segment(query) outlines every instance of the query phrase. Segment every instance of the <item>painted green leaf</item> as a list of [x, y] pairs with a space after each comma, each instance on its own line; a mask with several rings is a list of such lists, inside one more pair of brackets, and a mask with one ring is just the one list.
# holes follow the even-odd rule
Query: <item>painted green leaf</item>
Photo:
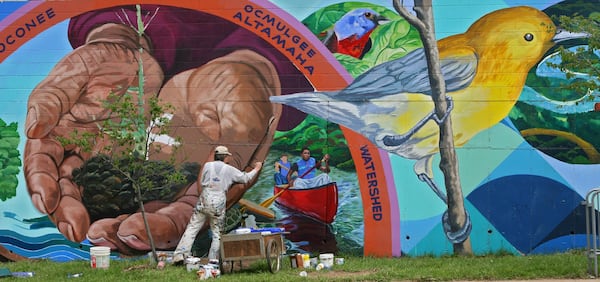
[[374, 66], [384, 62], [400, 58], [409, 52], [421, 47], [422, 45], [418, 31], [394, 11], [389, 10], [385, 7], [369, 3], [359, 2], [346, 2], [332, 5], [319, 10], [315, 12], [302, 21], [318, 38], [323, 39], [325, 35], [341, 17], [351, 10], [358, 8], [369, 8], [390, 20], [390, 22], [377, 27], [370, 36], [372, 43], [371, 49], [366, 53], [362, 59], [358, 59], [342, 54], [334, 54], [336, 58], [354, 78]]
[[19, 173], [21, 165], [20, 154], [17, 148], [19, 143], [19, 135], [17, 129], [17, 123], [11, 123], [7, 125], [4, 121], [0, 119], [0, 201], [4, 201], [15, 196], [16, 194], [16, 189], [18, 182], [16, 175]]

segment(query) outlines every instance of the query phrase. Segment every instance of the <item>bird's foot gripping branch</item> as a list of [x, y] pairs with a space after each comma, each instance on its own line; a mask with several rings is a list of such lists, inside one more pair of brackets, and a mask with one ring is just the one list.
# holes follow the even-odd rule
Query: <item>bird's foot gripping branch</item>
[[[465, 221], [463, 225], [458, 230], [452, 231], [452, 227], [449, 221], [448, 209], [446, 210], [442, 217], [442, 223], [444, 230], [445, 235], [450, 242], [454, 244], [458, 244], [464, 242], [468, 237], [472, 229], [472, 224], [468, 213], [465, 209]], [[435, 182], [426, 174], [419, 174], [418, 176], [419, 180], [425, 182], [442, 201], [446, 204], [448, 203], [447, 197], [445, 193], [441, 191]]]
[[409, 131], [404, 134], [400, 135], [386, 135], [381, 138], [384, 145], [389, 146], [398, 146], [404, 143], [409, 139], [419, 130], [430, 120], [434, 120], [438, 125], [442, 123], [447, 119], [454, 107], [453, 99], [449, 96], [446, 96], [448, 107], [444, 116], [440, 118], [433, 109], [428, 115], [424, 117], [412, 127]]

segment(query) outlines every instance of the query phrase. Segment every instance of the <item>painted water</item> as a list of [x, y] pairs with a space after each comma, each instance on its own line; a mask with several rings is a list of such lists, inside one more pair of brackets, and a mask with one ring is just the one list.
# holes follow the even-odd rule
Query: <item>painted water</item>
[[[269, 207], [276, 213], [276, 220], [271, 222], [264, 221], [257, 224], [272, 225], [285, 228], [290, 234], [285, 235], [289, 251], [318, 253], [319, 252], [338, 252], [362, 254], [364, 231], [362, 201], [358, 182], [355, 171], [345, 171], [335, 168], [336, 160], [331, 160], [331, 170], [329, 174], [332, 180], [338, 184], [338, 213], [333, 223], [326, 224], [287, 209], [275, 203]], [[281, 154], [280, 151], [271, 150], [265, 162], [258, 182], [243, 197], [256, 203], [260, 203], [273, 195], [274, 175], [274, 164]], [[300, 157], [289, 155], [289, 161], [294, 162]]]
[[[331, 167], [330, 177], [337, 182], [339, 196], [337, 216], [332, 224], [326, 224], [288, 210], [275, 204], [269, 206], [276, 214], [276, 221], [258, 221], [258, 225], [285, 227], [290, 234], [286, 234], [286, 246], [289, 252], [307, 252], [314, 253], [337, 252], [362, 254], [363, 239], [364, 235], [362, 201], [355, 172], [348, 172]], [[37, 212], [27, 213], [25, 209], [11, 209], [4, 202], [0, 214], [0, 244], [13, 253], [31, 258], [37, 258], [50, 259], [56, 261], [66, 261], [90, 258], [88, 249], [92, 246], [87, 240], [83, 242], [71, 242], [62, 235], [48, 217]], [[260, 203], [273, 195], [273, 187], [274, 161], [280, 156], [281, 152], [271, 151], [262, 170], [258, 183], [245, 194], [244, 198], [256, 203]], [[19, 189], [18, 198], [29, 197], [24, 189]], [[295, 161], [295, 157], [291, 156], [289, 161]], [[28, 198], [21, 201], [29, 202]], [[334, 159], [331, 164], [336, 164]]]

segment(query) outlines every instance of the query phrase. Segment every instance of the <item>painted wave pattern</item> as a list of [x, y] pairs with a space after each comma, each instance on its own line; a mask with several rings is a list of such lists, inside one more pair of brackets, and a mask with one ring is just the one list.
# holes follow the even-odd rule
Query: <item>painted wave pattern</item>
[[[4, 223], [0, 231], [0, 244], [9, 251], [17, 255], [33, 259], [48, 259], [53, 261], [62, 262], [77, 260], [90, 260], [89, 249], [93, 246], [86, 241], [78, 243], [67, 240], [63, 235], [59, 233], [47, 216], [31, 219], [24, 219], [12, 212], [4, 212], [2, 222]], [[110, 257], [113, 258], [117, 259], [116, 255]], [[25, 232], [30, 229], [32, 232]], [[7, 229], [6, 223], [9, 225]]]

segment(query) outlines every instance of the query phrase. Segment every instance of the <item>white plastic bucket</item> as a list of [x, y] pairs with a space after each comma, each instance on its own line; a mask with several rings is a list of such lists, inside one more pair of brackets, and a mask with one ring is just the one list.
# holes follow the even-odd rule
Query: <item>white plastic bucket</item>
[[92, 268], [96, 268], [105, 269], [109, 268], [110, 260], [110, 247], [97, 246], [95, 247], [91, 247], [90, 250], [90, 264]]
[[203, 267], [200, 262], [201, 262], [201, 258], [193, 257], [189, 257], [185, 259], [186, 268], [188, 272], [194, 271], [198, 271], [201, 267]]
[[334, 255], [331, 253], [323, 253], [325, 254], [320, 254], [319, 257], [320, 262], [322, 263], [325, 268], [329, 269], [333, 267], [334, 259]]

